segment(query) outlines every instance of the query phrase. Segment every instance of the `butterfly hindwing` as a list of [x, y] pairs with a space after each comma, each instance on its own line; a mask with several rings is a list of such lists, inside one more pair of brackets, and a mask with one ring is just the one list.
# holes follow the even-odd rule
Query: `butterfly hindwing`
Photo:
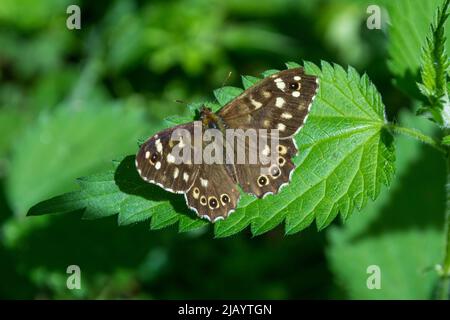
[[184, 193], [190, 188], [194, 181], [198, 172], [199, 166], [191, 163], [175, 163], [172, 153], [173, 148], [181, 141], [172, 140], [174, 131], [184, 130], [192, 135], [194, 131], [194, 122], [186, 124], [164, 130], [149, 138], [141, 147], [136, 156], [136, 166], [140, 175], [145, 181], [156, 184], [168, 191], [175, 193]]
[[200, 216], [214, 222], [220, 219], [226, 218], [230, 213], [234, 211], [237, 205], [240, 195], [238, 188], [232, 174], [228, 171], [226, 166], [222, 164], [202, 164], [192, 186], [185, 195], [188, 206], [195, 211]]
[[[243, 191], [254, 195], [259, 198], [265, 197], [265, 195], [278, 193], [283, 186], [289, 183], [292, 173], [294, 172], [295, 166], [292, 159], [297, 153], [297, 149], [294, 142], [291, 138], [279, 140], [277, 144], [276, 142], [274, 159], [265, 164], [260, 163], [254, 164], [236, 164], [235, 167], [237, 179]], [[261, 147], [260, 151], [264, 152], [270, 157], [273, 151], [270, 147], [272, 144], [269, 138], [266, 147]], [[258, 152], [258, 150], [252, 150], [251, 146], [247, 145], [248, 152]]]
[[295, 68], [282, 71], [263, 79], [255, 85], [245, 91], [239, 96], [221, 109], [218, 114], [230, 128], [253, 129], [267, 129], [269, 133], [271, 129], [278, 129], [280, 138], [290, 137], [295, 134], [303, 125], [309, 113], [309, 109], [316, 94], [318, 86], [317, 77], [305, 74], [303, 68]]

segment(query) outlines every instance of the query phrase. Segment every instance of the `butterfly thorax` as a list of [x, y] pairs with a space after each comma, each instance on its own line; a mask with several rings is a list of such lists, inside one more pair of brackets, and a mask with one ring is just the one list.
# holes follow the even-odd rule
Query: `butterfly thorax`
[[200, 118], [202, 122], [203, 127], [206, 129], [217, 129], [223, 132], [225, 131], [226, 127], [226, 125], [222, 118], [216, 114], [209, 108], [203, 107], [200, 111]]

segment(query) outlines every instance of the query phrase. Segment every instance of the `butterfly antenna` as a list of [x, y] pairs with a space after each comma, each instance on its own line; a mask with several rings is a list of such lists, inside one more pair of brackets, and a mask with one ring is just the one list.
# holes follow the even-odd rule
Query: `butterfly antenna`
[[222, 85], [222, 87], [224, 87], [226, 83], [227, 83], [230, 78], [232, 74], [232, 70], [231, 72], [230, 70], [227, 76], [223, 82]]

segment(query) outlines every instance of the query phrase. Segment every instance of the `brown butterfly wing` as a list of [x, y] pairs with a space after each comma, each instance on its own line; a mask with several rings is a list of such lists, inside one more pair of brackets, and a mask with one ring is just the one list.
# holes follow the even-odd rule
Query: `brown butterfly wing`
[[[200, 216], [214, 222], [227, 216], [236, 208], [240, 195], [237, 188], [233, 166], [228, 166], [224, 164], [209, 164], [205, 163], [197, 164], [193, 163], [193, 152], [189, 162], [173, 163], [173, 148], [180, 143], [179, 137], [173, 132], [184, 130], [191, 138], [189, 142], [183, 141], [192, 145], [194, 137], [194, 122], [164, 130], [153, 136], [142, 145], [136, 156], [136, 166], [140, 175], [145, 181], [156, 184], [168, 191], [176, 193], [185, 193], [187, 205]], [[224, 149], [222, 141], [219, 147]]]
[[309, 109], [316, 94], [318, 86], [318, 78], [310, 75], [306, 75], [303, 68], [295, 68], [278, 72], [262, 80], [258, 83], [245, 91], [239, 96], [221, 109], [217, 114], [222, 118], [229, 128], [254, 129], [267, 129], [270, 134], [270, 129], [278, 129], [280, 138], [285, 138], [294, 135], [303, 125], [309, 113]]
[[[244, 192], [252, 194], [259, 198], [261, 198], [269, 194], [276, 194], [280, 191], [282, 187], [288, 184], [294, 171], [295, 167], [292, 158], [298, 153], [293, 138], [278, 140], [276, 146], [276, 150], [271, 150], [272, 143], [269, 138], [266, 147], [260, 147], [259, 152], [268, 152], [270, 157], [275, 151], [274, 160], [262, 165], [261, 161], [256, 164], [236, 164], [235, 169], [238, 182]], [[249, 153], [255, 153], [259, 151], [247, 143], [246, 148]]]
[[[271, 193], [275, 194], [288, 182], [295, 167], [292, 161], [297, 152], [294, 140], [290, 138], [300, 129], [305, 122], [318, 87], [317, 77], [304, 75], [303, 67], [280, 72], [262, 80], [221, 109], [217, 114], [228, 128], [237, 129], [269, 129], [278, 129], [281, 140], [277, 141], [276, 150], [269, 151], [278, 153], [274, 164], [248, 163], [231, 165], [219, 164], [196, 164], [188, 163], [174, 164], [169, 155], [176, 144], [170, 139], [175, 129], [185, 129], [193, 136], [194, 122], [165, 130], [152, 137], [142, 145], [136, 157], [136, 166], [141, 177], [146, 181], [157, 184], [169, 191], [177, 193], [185, 193], [186, 202], [190, 208], [196, 211], [199, 216], [214, 221], [227, 217], [236, 207], [240, 196], [237, 187], [238, 182], [244, 191], [262, 197]], [[245, 142], [244, 148], [248, 154], [258, 152], [257, 148]]]
[[191, 187], [195, 180], [200, 166], [189, 163], [175, 163], [172, 152], [174, 147], [180, 142], [180, 136], [175, 134], [177, 132], [184, 132], [192, 137], [194, 130], [194, 122], [186, 124], [164, 130], [149, 138], [141, 147], [136, 156], [136, 167], [141, 177], [147, 182], [156, 184], [168, 191], [175, 193], [185, 193]]
[[193, 185], [185, 195], [188, 206], [195, 211], [201, 217], [213, 222], [226, 218], [229, 214], [235, 210], [239, 200], [240, 194], [232, 174], [224, 164], [203, 164], [200, 168]]

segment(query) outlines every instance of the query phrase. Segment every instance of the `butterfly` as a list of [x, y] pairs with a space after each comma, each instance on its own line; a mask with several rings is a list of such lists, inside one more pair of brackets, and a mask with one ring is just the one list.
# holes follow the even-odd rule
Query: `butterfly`
[[[240, 196], [239, 186], [243, 191], [259, 198], [278, 193], [282, 187], [289, 183], [295, 167], [292, 159], [298, 152], [293, 136], [303, 127], [318, 89], [318, 77], [305, 74], [303, 67], [299, 67], [278, 72], [261, 80], [235, 98], [215, 113], [205, 106], [200, 109], [200, 120], [176, 126], [157, 133], [142, 144], [136, 156], [136, 168], [142, 179], [150, 183], [156, 184], [170, 192], [184, 194], [188, 208], [193, 210], [201, 217], [213, 222], [226, 218], [234, 211], [238, 204]], [[225, 137], [225, 130], [254, 130], [258, 138], [267, 142], [256, 146], [245, 139], [238, 142], [248, 156], [258, 154], [276, 154], [275, 162], [265, 163], [257, 160], [256, 163], [232, 161], [220, 163], [197, 162], [189, 158], [185, 161], [177, 162], [173, 154], [176, 148], [184, 147], [189, 142], [181, 135], [176, 136], [175, 132], [183, 132], [194, 136], [199, 132], [204, 136], [211, 128], [223, 133], [223, 138], [214, 142], [215, 151], [225, 150], [233, 141]], [[277, 132], [276, 142], [271, 132]], [[205, 141], [200, 141], [201, 147], [205, 145]], [[237, 154], [231, 154], [233, 161]]]

